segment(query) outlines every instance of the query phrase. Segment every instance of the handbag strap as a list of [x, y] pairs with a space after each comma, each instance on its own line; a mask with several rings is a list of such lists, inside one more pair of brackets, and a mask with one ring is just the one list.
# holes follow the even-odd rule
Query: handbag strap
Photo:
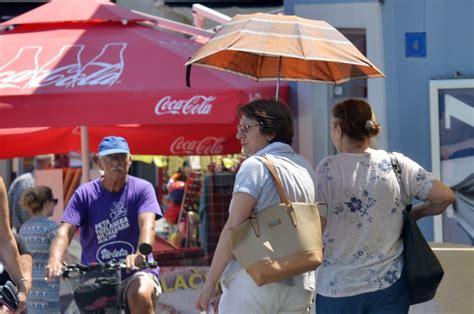
[[406, 208], [405, 207], [406, 212], [411, 210], [411, 202], [408, 198], [403, 182], [401, 179], [401, 173], [402, 171], [400, 166], [396, 157], [393, 153], [389, 153], [390, 158], [392, 167], [395, 173], [397, 181], [400, 187], [400, 192], [402, 200], [402, 203], [405, 204]]
[[262, 162], [266, 165], [272, 176], [274, 180], [275, 184], [277, 188], [281, 203], [285, 203], [287, 206], [292, 203], [288, 200], [288, 199], [284, 192], [282, 183], [276, 171], [273, 161], [270, 159], [265, 155], [263, 155], [261, 159]]
[[266, 166], [269, 170], [274, 180], [280, 199], [281, 203], [283, 203], [286, 205], [288, 214], [292, 222], [295, 227], [297, 226], [296, 215], [292, 204], [288, 199], [285, 193], [284, 192], [282, 183], [277, 173], [273, 162], [267, 155], [263, 155], [260, 159]]

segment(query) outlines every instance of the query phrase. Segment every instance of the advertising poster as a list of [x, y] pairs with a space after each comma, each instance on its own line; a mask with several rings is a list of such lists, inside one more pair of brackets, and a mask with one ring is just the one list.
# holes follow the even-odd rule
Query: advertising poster
[[202, 288], [209, 266], [189, 266], [187, 267], [164, 267], [160, 268], [160, 283], [164, 293], [160, 296], [157, 313], [172, 314], [185, 314], [198, 313], [195, 309], [195, 301], [201, 288]]
[[432, 159], [433, 173], [455, 191], [456, 201], [454, 205], [449, 207], [443, 215], [442, 221], [435, 222], [435, 240], [439, 242], [440, 238], [444, 242], [459, 243], [473, 245], [474, 241], [474, 79], [454, 79], [450, 80], [431, 80], [430, 86], [431, 123], [432, 145]]

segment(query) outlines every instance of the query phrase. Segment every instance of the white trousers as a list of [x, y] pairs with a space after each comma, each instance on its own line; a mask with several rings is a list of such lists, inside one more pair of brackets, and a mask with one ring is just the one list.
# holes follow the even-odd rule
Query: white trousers
[[241, 269], [232, 274], [222, 285], [223, 293], [220, 300], [219, 307], [219, 313], [230, 314], [234, 313], [239, 314], [245, 313], [250, 314], [254, 313], [258, 314], [291, 313], [305, 314], [309, 313], [313, 299], [313, 292], [302, 289], [304, 287], [288, 286], [277, 283], [273, 283], [258, 287], [245, 270]]

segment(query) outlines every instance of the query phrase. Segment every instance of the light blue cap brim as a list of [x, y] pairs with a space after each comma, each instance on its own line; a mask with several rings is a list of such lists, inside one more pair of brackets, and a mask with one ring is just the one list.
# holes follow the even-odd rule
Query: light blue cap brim
[[99, 157], [101, 157], [112, 154], [123, 153], [129, 154], [129, 150], [122, 148], [116, 148], [114, 149], [110, 149], [102, 151], [98, 153]]

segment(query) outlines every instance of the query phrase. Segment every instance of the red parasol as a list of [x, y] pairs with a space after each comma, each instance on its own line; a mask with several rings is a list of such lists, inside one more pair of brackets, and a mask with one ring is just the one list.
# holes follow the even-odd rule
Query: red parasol
[[[256, 97], [271, 97], [274, 92], [274, 84], [260, 84], [226, 73], [198, 68], [193, 74], [194, 80], [193, 89], [185, 88], [185, 59], [201, 46], [187, 38], [149, 28], [138, 23], [147, 19], [107, 2], [94, 0], [53, 0], [47, 4], [2, 24], [2, 26], [17, 25], [16, 29], [0, 32], [0, 124], [1, 128], [21, 128], [48, 127], [43, 129], [13, 130], [2, 130], [0, 158], [31, 155], [46, 151], [56, 153], [79, 148], [79, 132], [73, 132], [77, 126], [90, 126], [90, 150], [96, 150], [99, 137], [109, 134], [123, 135], [128, 139], [133, 153], [177, 154], [173, 142], [181, 138], [181, 147], [198, 147], [201, 142], [208, 143], [214, 136], [223, 148], [214, 152], [220, 154], [237, 152], [241, 149], [235, 138], [235, 111], [238, 106]], [[180, 149], [186, 154], [195, 154], [200, 150]], [[31, 145], [22, 140], [14, 144], [18, 138], [36, 142]], [[118, 124], [133, 124], [141, 127], [125, 127]]]

